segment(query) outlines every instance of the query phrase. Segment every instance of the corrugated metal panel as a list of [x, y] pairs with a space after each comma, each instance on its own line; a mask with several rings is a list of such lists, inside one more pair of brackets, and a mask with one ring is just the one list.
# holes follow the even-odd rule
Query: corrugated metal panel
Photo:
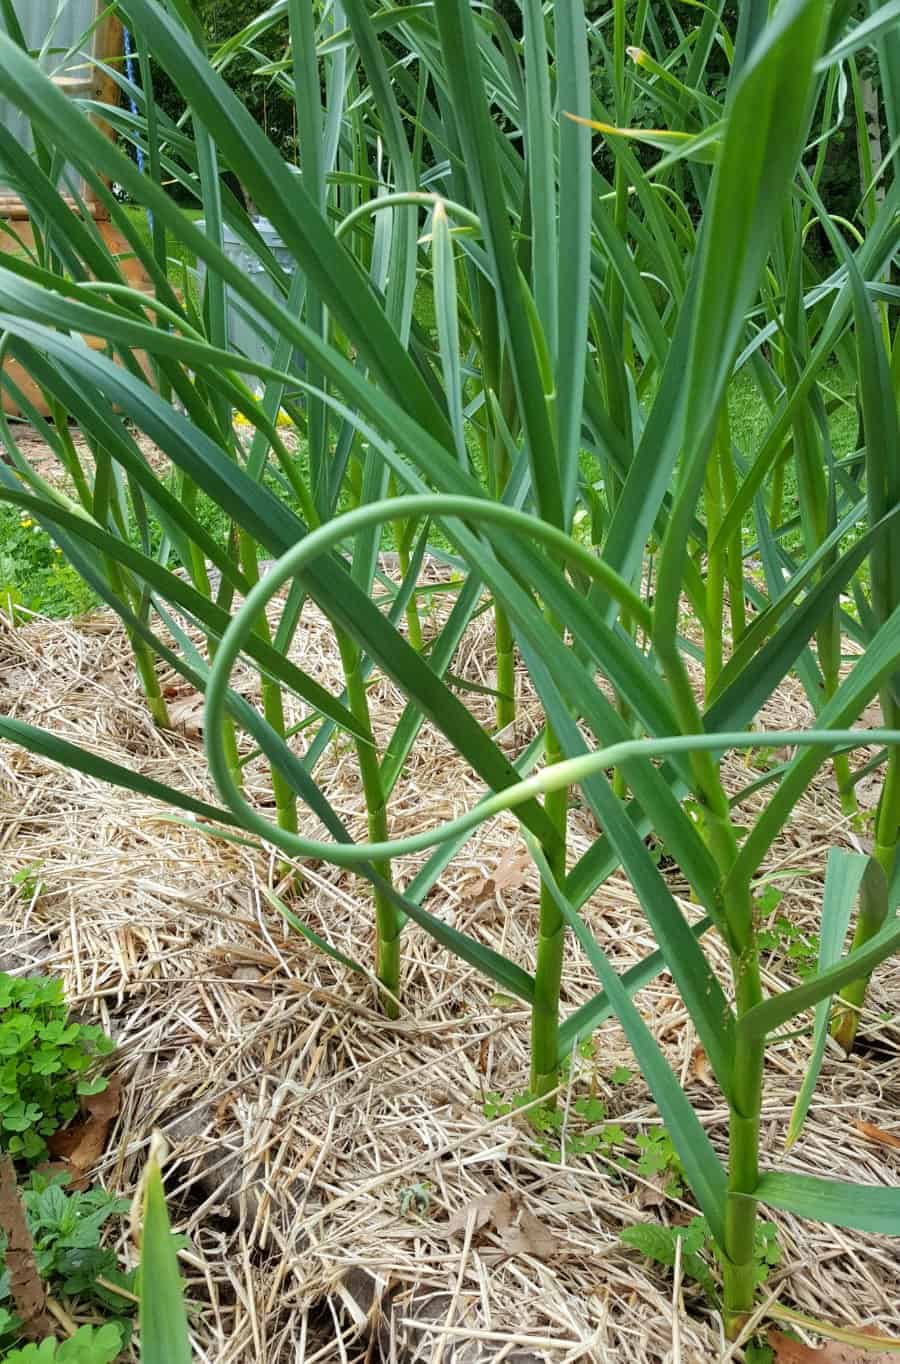
[[[86, 96], [114, 97], [114, 86], [99, 72], [90, 59], [93, 54], [105, 58], [117, 55], [121, 52], [121, 28], [117, 22], [105, 19], [90, 32], [91, 27], [108, 6], [105, 0], [67, 0], [61, 5], [58, 0], [13, 0], [13, 6], [30, 49], [36, 54], [42, 51], [41, 66], [68, 93]], [[6, 99], [0, 98], [0, 120], [28, 150], [33, 146], [29, 123]], [[0, 168], [0, 215], [12, 215], [21, 210], [21, 205], [4, 182]]]

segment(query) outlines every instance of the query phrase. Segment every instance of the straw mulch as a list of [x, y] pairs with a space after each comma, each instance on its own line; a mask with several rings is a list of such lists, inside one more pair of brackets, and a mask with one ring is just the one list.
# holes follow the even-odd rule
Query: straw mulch
[[[166, 1178], [173, 1218], [193, 1243], [184, 1258], [199, 1358], [215, 1364], [281, 1364], [290, 1361], [617, 1361], [708, 1361], [729, 1359], [717, 1316], [685, 1275], [651, 1265], [618, 1240], [619, 1229], [645, 1219], [674, 1223], [693, 1215], [686, 1200], [663, 1192], [671, 1173], [637, 1172], [638, 1138], [659, 1129], [659, 1117], [640, 1076], [614, 1072], [634, 1065], [617, 1024], [599, 1030], [592, 1055], [578, 1054], [561, 1097], [563, 1133], [542, 1137], [517, 1113], [487, 1117], [494, 1093], [511, 1103], [528, 1081], [527, 1016], [411, 925], [405, 939], [403, 1015], [395, 1024], [380, 1016], [372, 983], [315, 951], [286, 927], [262, 893], [281, 876], [273, 859], [174, 822], [151, 800], [113, 790], [8, 746], [0, 748], [0, 905], [5, 969], [61, 971], [76, 1007], [102, 1021], [118, 1041], [124, 1104], [98, 1175], [127, 1194], [139, 1176], [154, 1128], [171, 1146]], [[147, 721], [119, 624], [101, 612], [74, 623], [34, 622], [0, 633], [0, 705], [6, 711], [181, 789], [211, 799], [195, 699], [172, 690], [180, 733], [160, 733]], [[808, 1034], [791, 1038], [770, 1049], [763, 1137], [766, 1163], [826, 1176], [892, 1185], [900, 1169], [900, 1077], [896, 1015], [900, 963], [879, 970], [853, 1059], [829, 1055], [803, 1138], [785, 1158], [785, 1127], [808, 1054]], [[770, 1284], [782, 1302], [844, 1326], [869, 1326], [900, 1338], [900, 1271], [895, 1242], [775, 1216], [783, 1259]], [[432, 911], [529, 966], [536, 932], [536, 885], [507, 817], [482, 828], [442, 876], [427, 904]], [[789, 872], [780, 909], [810, 940], [816, 930], [827, 849], [856, 846], [825, 771], [774, 853], [771, 869]], [[395, 833], [439, 822], [477, 799], [480, 786], [434, 733], [425, 732], [392, 804]], [[323, 864], [304, 866], [293, 910], [334, 946], [367, 964], [371, 953], [371, 912], [365, 888], [350, 875]], [[726, 1117], [673, 986], [663, 975], [637, 1001], [721, 1150]], [[626, 877], [616, 874], [585, 910], [592, 928], [622, 971], [652, 948], [651, 938]], [[359, 789], [351, 747], [339, 740], [322, 759], [325, 790], [361, 837]], [[324, 623], [309, 609], [298, 637], [298, 658], [337, 689], [337, 658]], [[480, 618], [458, 654], [453, 672], [489, 683], [493, 664], [489, 617]], [[575, 1107], [587, 1096], [600, 1100], [623, 1134], [614, 1148], [571, 1155], [566, 1142], [603, 1129]], [[789, 685], [763, 718], [769, 726], [794, 727], [809, 720], [800, 689]], [[591, 970], [573, 950], [564, 975], [567, 1011], [595, 992]], [[385, 736], [399, 713], [399, 696], [382, 682], [372, 692], [377, 728]], [[776, 950], [765, 971], [770, 986], [794, 984], [796, 961]], [[32, 901], [8, 883], [16, 871], [35, 863], [45, 890]], [[524, 682], [516, 749], [533, 734], [539, 714]], [[587, 811], [570, 814], [573, 856], [594, 834]], [[753, 778], [743, 756], [730, 762], [735, 791]], [[266, 783], [251, 765], [248, 785], [264, 799]], [[471, 692], [466, 699], [486, 719], [490, 701]], [[687, 887], [669, 870], [671, 889], [687, 903]]]

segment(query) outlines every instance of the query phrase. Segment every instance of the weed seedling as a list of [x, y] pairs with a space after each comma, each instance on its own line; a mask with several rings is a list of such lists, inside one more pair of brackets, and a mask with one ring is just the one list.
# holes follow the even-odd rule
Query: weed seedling
[[[674, 1267], [678, 1242], [682, 1247], [682, 1271], [684, 1278], [698, 1285], [710, 1301], [718, 1302], [719, 1294], [713, 1269], [716, 1262], [715, 1245], [706, 1220], [701, 1216], [696, 1216], [685, 1226], [666, 1226], [655, 1223], [642, 1223], [624, 1228], [620, 1234], [621, 1241], [639, 1251], [651, 1262], [669, 1268]], [[755, 1274], [759, 1284], [765, 1281], [771, 1269], [780, 1263], [781, 1255], [775, 1223], [764, 1221], [757, 1225], [754, 1243]]]
[[0, 972], [0, 1148], [18, 1159], [33, 1163], [47, 1156], [46, 1137], [69, 1123], [78, 1110], [80, 1097], [101, 1092], [108, 1082], [101, 1077], [87, 1079], [87, 1073], [99, 1058], [113, 1051], [113, 1043], [99, 1027], [70, 1020], [60, 979], [36, 976], [19, 979]]
[[46, 891], [46, 885], [39, 875], [44, 863], [43, 859], [37, 862], [21, 868], [10, 878], [10, 885], [13, 889], [18, 891], [23, 899], [31, 903], [40, 897]]

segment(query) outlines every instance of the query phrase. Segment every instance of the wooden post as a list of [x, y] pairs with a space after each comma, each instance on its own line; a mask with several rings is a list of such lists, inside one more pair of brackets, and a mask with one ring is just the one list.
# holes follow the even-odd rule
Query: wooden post
[[[63, 75], [57, 79], [57, 84], [72, 96], [81, 95], [112, 106], [118, 103], [119, 87], [113, 78], [91, 63], [84, 75], [80, 67], [78, 75]], [[107, 15], [94, 29], [92, 51], [93, 56], [109, 65], [121, 60], [124, 49], [124, 30], [120, 19]], [[0, 191], [0, 218], [23, 220], [28, 219], [28, 210], [24, 202], [17, 196]], [[86, 187], [84, 199], [92, 216], [99, 219], [108, 218], [106, 206]], [[98, 19], [108, 7], [108, 0], [94, 0], [94, 20]], [[113, 137], [113, 129], [100, 118], [95, 116], [95, 122]], [[52, 7], [48, 7], [49, 20]]]

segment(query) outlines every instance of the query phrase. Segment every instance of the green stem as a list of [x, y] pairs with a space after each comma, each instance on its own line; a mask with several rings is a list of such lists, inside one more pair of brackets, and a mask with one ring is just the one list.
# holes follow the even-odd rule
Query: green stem
[[[628, 787], [622, 768], [618, 767], [613, 771], [613, 792], [620, 800], [625, 801], [627, 797]], [[621, 694], [617, 694], [616, 699], [617, 710], [629, 730], [633, 732], [633, 712], [627, 701]], [[630, 613], [623, 610], [620, 615], [620, 621], [621, 627], [625, 633], [633, 637], [634, 633], [634, 626]]]
[[[373, 733], [360, 651], [354, 642], [339, 633], [338, 641], [344, 672], [348, 707], [362, 729], [364, 737], [356, 740], [356, 749], [367, 812], [368, 837], [371, 842], [387, 842], [388, 832], [386, 799]], [[393, 903], [376, 890], [374, 895], [376, 930], [376, 976], [386, 990], [382, 995], [382, 1006], [388, 1018], [397, 1018], [399, 1014], [401, 918]], [[373, 862], [375, 869], [386, 882], [391, 880], [390, 861]]]
[[[757, 1204], [759, 1123], [762, 1093], [764, 1043], [737, 1034], [729, 1097], [728, 1199], [725, 1214], [724, 1243], [719, 1247], [723, 1266], [725, 1327], [728, 1336], [735, 1339], [752, 1308], [756, 1278], [753, 1249]], [[734, 982], [736, 1015], [739, 1019], [763, 1000], [754, 907], [748, 882], [722, 903]], [[702, 831], [724, 885], [730, 880], [739, 848], [718, 768], [710, 753], [695, 753], [691, 763], [694, 788], [703, 808]], [[657, 648], [682, 734], [701, 733], [702, 723], [689, 679], [674, 636], [659, 632]]]
[[775, 529], [781, 526], [783, 519], [783, 514], [785, 483], [785, 478], [788, 460], [789, 456], [785, 455], [778, 460], [774, 467], [770, 499], [770, 506], [769, 517], [771, 526]]
[[[540, 901], [540, 915], [535, 977], [535, 992], [531, 1018], [531, 1094], [539, 1097], [550, 1093], [558, 1085], [559, 1067], [558, 1037], [559, 1031], [559, 1003], [565, 936], [564, 921], [553, 897], [542, 883]], [[542, 849], [555, 879], [561, 884], [566, 872], [566, 828], [568, 801], [567, 787], [547, 794], [544, 807], [558, 834], [552, 846], [545, 844]], [[560, 761], [563, 756], [553, 731], [548, 724], [545, 743], [546, 762], [548, 766]]]
[[[151, 717], [157, 726], [164, 729], [171, 729], [171, 722], [156, 670], [156, 661], [152, 650], [144, 638], [128, 629], [127, 633]], [[110, 584], [119, 596], [134, 603], [134, 598], [129, 591], [121, 566], [106, 558], [105, 562]]]
[[[278, 769], [273, 766], [271, 772], [272, 786], [276, 804], [276, 817], [278, 826], [294, 833], [298, 830], [296, 793]], [[282, 690], [278, 683], [265, 675], [260, 675], [264, 717], [282, 740], [286, 740], [286, 730]], [[259, 573], [255, 543], [251, 537], [242, 531], [239, 538], [240, 557], [243, 574], [252, 585], [259, 581]], [[271, 633], [265, 613], [260, 613], [253, 630], [265, 643], [271, 643]]]
[[[817, 646], [820, 665], [822, 669], [824, 700], [829, 701], [835, 694], [840, 683], [841, 643], [840, 623], [836, 608], [817, 633]], [[849, 755], [839, 753], [832, 756], [832, 767], [838, 789], [842, 813], [858, 823], [860, 813], [853, 781]]]
[[[900, 841], [900, 753], [896, 748], [891, 751], [876, 818], [875, 844], [873, 854], [890, 886], [897, 860]], [[832, 1027], [832, 1034], [848, 1055], [853, 1049], [861, 1011], [869, 984], [870, 975], [852, 982], [841, 991]], [[888, 897], [884, 894], [873, 894], [864, 881], [861, 889], [859, 911], [851, 950], [861, 947], [873, 937], [883, 925], [888, 909]], [[900, 708], [891, 704], [885, 716], [895, 726], [900, 720]]]
[[[499, 603], [494, 604], [494, 614], [496, 657], [496, 690], [504, 695], [497, 696], [495, 717], [497, 730], [502, 730], [513, 723], [516, 717], [514, 640], [508, 616]], [[494, 500], [501, 501], [510, 472], [510, 459], [502, 433], [495, 429], [493, 436], [490, 470], [490, 479]], [[509, 364], [504, 362], [501, 380], [500, 404], [504, 419], [512, 430], [515, 425], [515, 395]]]
[[515, 668], [514, 641], [509, 619], [505, 611], [497, 604], [494, 609], [495, 638], [496, 642], [496, 688], [499, 694], [496, 700], [496, 727], [500, 731], [513, 723], [516, 717], [515, 686], [516, 677]]
[[[243, 787], [243, 770], [237, 740], [234, 721], [229, 714], [223, 718], [222, 737], [223, 748], [227, 757], [229, 768], [239, 789]], [[191, 540], [190, 547], [190, 563], [186, 566], [196, 589], [212, 600], [213, 594], [207, 566], [200, 547]], [[196, 514], [198, 493], [197, 484], [182, 474], [177, 483], [178, 496], [187, 510]], [[207, 645], [211, 662], [215, 657], [216, 641], [207, 636]]]
[[[759, 1181], [759, 1132], [763, 1079], [764, 1041], [744, 1038], [736, 1032], [729, 1110], [728, 1200], [726, 1205], [724, 1245], [720, 1247], [723, 1272], [723, 1307], [726, 1333], [731, 1340], [738, 1336], [752, 1308], [757, 1283], [753, 1249], [758, 1203], [753, 1196]], [[738, 1020], [762, 1001], [755, 907], [748, 883], [738, 888], [723, 905], [727, 930], [735, 996], [735, 1013]], [[704, 806], [703, 833], [725, 885], [734, 867], [739, 848], [719, 773], [712, 760], [695, 769], [695, 780]], [[681, 725], [690, 724], [694, 698], [679, 656], [669, 675]]]
[[136, 664], [151, 716], [155, 724], [160, 728], [167, 729], [172, 726], [155, 667], [155, 661], [152, 653], [145, 641], [137, 636], [131, 635], [130, 640]]
[[[725, 1243], [722, 1257], [725, 1331], [729, 1339], [736, 1338], [752, 1310], [756, 1287], [754, 1249], [757, 1203], [753, 1196], [759, 1181], [759, 1133], [763, 1076], [764, 1042], [744, 1039], [737, 1033], [729, 1114], [728, 1199], [725, 1220]], [[731, 957], [735, 991], [735, 1004], [737, 1020], [763, 1000], [752, 894], [747, 886], [729, 907], [729, 924], [733, 941]]]
[[[706, 617], [704, 633], [704, 668], [706, 697], [710, 696], [724, 665], [724, 646], [723, 623], [725, 591], [725, 557], [721, 552], [710, 549], [707, 556], [706, 589]], [[711, 547], [718, 535], [722, 517], [722, 496], [721, 469], [717, 451], [713, 451], [707, 463], [705, 485], [705, 503], [707, 539]]]
[[60, 440], [60, 454], [67, 472], [71, 478], [78, 497], [83, 507], [90, 508], [92, 504], [92, 494], [69, 428], [68, 415], [62, 403], [54, 401], [52, 407], [54, 425]]
[[[413, 593], [405, 610], [409, 643], [417, 652], [421, 652], [423, 647], [423, 638], [416, 597]], [[401, 579], [405, 579], [410, 567], [411, 557], [409, 552], [408, 529], [403, 523], [398, 523], [395, 527], [395, 536], [398, 549], [398, 557]]]
[[[742, 533], [739, 528], [729, 541], [726, 551], [726, 569], [729, 593], [729, 606], [732, 630], [733, 647], [737, 645], [746, 629], [746, 605], [744, 591], [743, 552]], [[730, 424], [727, 405], [723, 405], [720, 433], [721, 479], [724, 510], [730, 506], [737, 492], [738, 481], [730, 435]]]

